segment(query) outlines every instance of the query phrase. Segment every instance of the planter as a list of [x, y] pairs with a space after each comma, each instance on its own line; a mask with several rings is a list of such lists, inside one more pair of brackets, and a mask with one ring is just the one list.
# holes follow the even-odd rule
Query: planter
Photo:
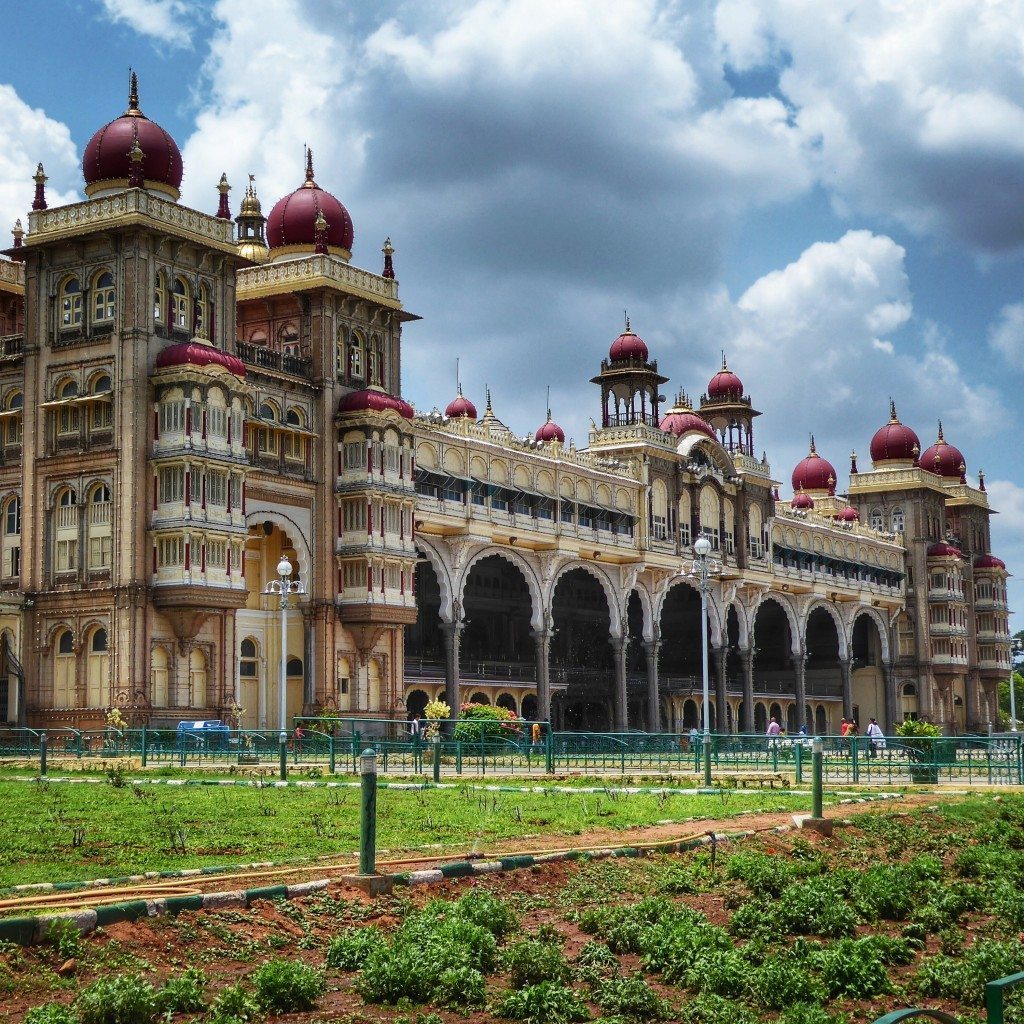
[[910, 777], [912, 783], [923, 784], [937, 784], [939, 770], [937, 765], [933, 764], [912, 764], [909, 768]]

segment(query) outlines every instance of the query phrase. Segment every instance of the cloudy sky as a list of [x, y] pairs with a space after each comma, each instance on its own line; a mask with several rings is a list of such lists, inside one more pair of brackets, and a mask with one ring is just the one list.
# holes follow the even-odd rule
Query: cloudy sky
[[[887, 419], [889, 395], [927, 447], [939, 420], [965, 455], [972, 483], [983, 468], [997, 516], [994, 547], [1017, 575], [1015, 607], [1024, 608], [1024, 502], [1018, 397], [1024, 361], [1024, 0], [434, 0], [431, 4], [382, 0], [41, 0], [6, 7], [0, 49], [0, 224], [11, 224], [29, 205], [34, 164], [45, 162], [51, 204], [80, 193], [80, 154], [94, 129], [124, 110], [128, 65], [139, 70], [143, 109], [176, 137], [185, 157], [184, 203], [214, 212], [221, 171], [235, 184], [235, 206], [247, 172], [255, 173], [265, 209], [301, 182], [303, 144], [315, 152], [318, 181], [346, 203], [355, 225], [354, 263], [377, 271], [384, 236], [394, 239], [403, 301], [425, 319], [405, 332], [403, 392], [422, 409], [445, 404], [454, 394], [457, 356], [466, 394], [480, 404], [490, 382], [497, 413], [521, 434], [543, 421], [547, 385], [556, 420], [582, 444], [599, 404], [590, 378], [619, 330], [625, 308], [675, 389], [701, 393], [724, 351], [763, 414], [756, 436], [785, 485], [812, 432], [844, 484], [851, 448], [866, 462], [870, 434]], [[55, 24], [72, 33], [74, 47], [53, 46]]]

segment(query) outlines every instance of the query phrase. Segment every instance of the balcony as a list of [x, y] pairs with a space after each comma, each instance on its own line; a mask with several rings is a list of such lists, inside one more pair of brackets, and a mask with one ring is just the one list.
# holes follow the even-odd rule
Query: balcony
[[0, 337], [0, 360], [7, 361], [13, 361], [21, 358], [23, 354], [24, 338], [23, 334], [9, 335]]
[[235, 347], [237, 355], [248, 365], [263, 369], [311, 380], [313, 370], [312, 359], [304, 357], [281, 353], [265, 347], [237, 341]]

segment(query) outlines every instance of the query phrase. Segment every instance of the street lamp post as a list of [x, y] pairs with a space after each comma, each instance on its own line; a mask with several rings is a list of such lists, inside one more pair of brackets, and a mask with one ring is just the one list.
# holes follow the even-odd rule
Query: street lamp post
[[[712, 783], [711, 774], [711, 750], [709, 720], [710, 708], [708, 642], [708, 597], [711, 587], [711, 578], [720, 572], [720, 564], [709, 557], [712, 548], [710, 540], [705, 536], [701, 536], [693, 543], [694, 559], [688, 576], [695, 581], [701, 598], [702, 679], [703, 693], [703, 724], [704, 786], [709, 789]], [[719, 709], [720, 716], [724, 709]]]
[[1009, 686], [1010, 708], [1010, 728], [1012, 732], [1017, 732], [1016, 700], [1015, 691], [1014, 655], [1024, 651], [1024, 643], [1018, 638], [1013, 638], [1010, 642], [1010, 667]]
[[281, 642], [279, 688], [279, 740], [281, 756], [281, 777], [284, 778], [286, 773], [287, 715], [287, 614], [290, 595], [300, 595], [305, 593], [304, 587], [300, 579], [291, 580], [292, 568], [290, 560], [282, 555], [276, 567], [278, 579], [270, 580], [265, 586], [264, 595], [280, 597], [281, 623]]

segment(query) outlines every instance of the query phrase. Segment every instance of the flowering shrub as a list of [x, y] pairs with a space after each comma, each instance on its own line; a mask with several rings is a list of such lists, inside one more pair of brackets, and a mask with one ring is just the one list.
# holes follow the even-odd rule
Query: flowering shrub
[[424, 712], [426, 723], [425, 735], [428, 740], [439, 734], [440, 721], [447, 720], [451, 714], [451, 707], [441, 699], [428, 702], [425, 707]]
[[455, 738], [460, 741], [514, 739], [522, 735], [521, 722], [513, 712], [501, 707], [471, 703], [460, 704], [458, 724], [455, 733]]
[[121, 714], [120, 709], [116, 707], [111, 707], [106, 714], [106, 722], [107, 728], [121, 731], [127, 728], [127, 723]]

